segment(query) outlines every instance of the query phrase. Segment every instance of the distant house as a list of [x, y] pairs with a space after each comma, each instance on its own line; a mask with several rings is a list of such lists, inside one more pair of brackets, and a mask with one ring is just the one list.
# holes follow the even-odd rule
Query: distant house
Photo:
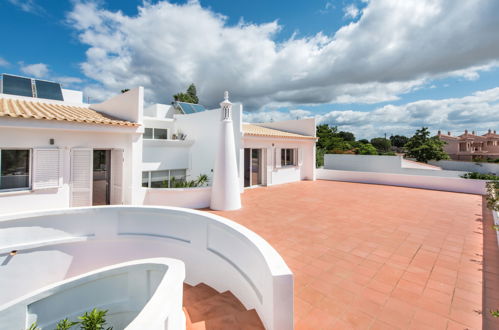
[[474, 131], [470, 133], [466, 129], [463, 135], [456, 136], [452, 136], [450, 131], [448, 134], [442, 134], [440, 130], [437, 135], [439, 139], [446, 142], [443, 150], [454, 160], [458, 160], [469, 161], [477, 159], [495, 159], [499, 158], [499, 134], [489, 129], [487, 133], [483, 135], [476, 135]]

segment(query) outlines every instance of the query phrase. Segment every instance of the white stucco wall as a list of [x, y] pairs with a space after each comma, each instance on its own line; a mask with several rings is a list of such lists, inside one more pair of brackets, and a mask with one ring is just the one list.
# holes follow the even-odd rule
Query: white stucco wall
[[[248, 135], [243, 138], [242, 152], [244, 148], [265, 149], [265, 164], [263, 184], [269, 186], [279, 184], [294, 182], [302, 180], [315, 180], [315, 141], [299, 139], [291, 139], [283, 138], [252, 136]], [[290, 148], [297, 149], [301, 159], [296, 166], [276, 167], [275, 157], [280, 157], [280, 154], [276, 155], [278, 149], [283, 149]], [[245, 180], [240, 180], [243, 186]], [[244, 167], [243, 161], [240, 166]]]
[[209, 207], [211, 195], [211, 187], [198, 187], [196, 188], [142, 188], [141, 192], [144, 196], [144, 205], [167, 206], [180, 207], [198, 209]]
[[499, 175], [499, 163], [472, 162], [462, 161], [440, 160], [442, 161], [430, 161], [429, 163], [433, 165], [442, 167], [442, 169], [447, 170], [484, 173], [485, 174], [493, 173], [494, 174]]
[[54, 329], [58, 321], [67, 318], [72, 321], [77, 320], [78, 316], [95, 308], [109, 311], [106, 316], [107, 325], [112, 325], [114, 329], [141, 330], [145, 329], [164, 330], [172, 330], [185, 329], [185, 316], [182, 310], [182, 300], [183, 282], [185, 278], [185, 267], [182, 261], [166, 258], [153, 258], [133, 261], [105, 267], [49, 285], [0, 307], [0, 329], [25, 329], [36, 322], [37, 326], [44, 329]]
[[[105, 207], [78, 208], [7, 215], [0, 215], [0, 285], [2, 292], [0, 300], [2, 304], [47, 285], [103, 267], [122, 262], [145, 258], [167, 257], [182, 260], [186, 268], [186, 282], [193, 285], [203, 282], [221, 292], [229, 289], [248, 309], [255, 308], [267, 329], [293, 329], [293, 278], [291, 272], [280, 255], [262, 238], [245, 227], [229, 220], [206, 212], [175, 208], [124, 206], [107, 206]], [[9, 256], [10, 250], [19, 250], [15, 256]]]
[[365, 155], [333, 154], [326, 154], [324, 157], [324, 169], [329, 169], [333, 170], [346, 171], [376, 172], [381, 173], [391, 173], [411, 175], [417, 175], [443, 177], [449, 177], [458, 178], [467, 172], [457, 171], [435, 170], [431, 169], [415, 168], [404, 168], [402, 164], [402, 156], [387, 156]]
[[[216, 109], [187, 115], [176, 115], [175, 129], [187, 135], [187, 140], [193, 140], [193, 143], [189, 150], [190, 156], [190, 172], [191, 178], [195, 178], [201, 174], [207, 174], [211, 180], [213, 173], [215, 158], [218, 142], [218, 137], [220, 129], [221, 116], [220, 109]], [[232, 115], [234, 131], [236, 154], [238, 165], [240, 162], [241, 130], [242, 104], [234, 102], [232, 110]]]
[[[142, 146], [140, 128], [113, 127], [108, 125], [101, 125], [79, 124], [53, 121], [30, 119], [0, 118], [0, 148], [19, 148], [23, 149], [48, 147], [49, 148], [61, 148], [63, 160], [62, 183], [62, 188], [32, 191], [0, 192], [0, 213], [6, 213], [39, 209], [65, 208], [70, 206], [70, 180], [71, 148], [84, 147], [99, 149], [124, 149], [123, 173], [124, 203], [133, 204], [137, 202], [134, 198], [134, 191], [141, 186], [141, 178], [140, 173]], [[49, 139], [54, 139], [54, 145], [49, 144]]]
[[[334, 170], [326, 169], [317, 169], [317, 179], [339, 181], [363, 183], [387, 185], [400, 186], [426, 189], [477, 194], [485, 194], [486, 190], [485, 185], [486, 181], [466, 179], [455, 177], [443, 177], [424, 175], [410, 175], [399, 173], [365, 172], [359, 171]], [[436, 172], [438, 171], [428, 171], [428, 173]]]

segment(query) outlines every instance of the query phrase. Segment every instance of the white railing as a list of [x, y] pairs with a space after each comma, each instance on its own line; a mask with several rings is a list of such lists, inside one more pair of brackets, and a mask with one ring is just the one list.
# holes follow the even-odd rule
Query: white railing
[[182, 294], [185, 269], [183, 262], [177, 260], [165, 258], [155, 258], [129, 262], [102, 268], [45, 287], [19, 299], [0, 307], [0, 329], [26, 329], [33, 323], [43, 329], [54, 329], [58, 321], [67, 318], [72, 321], [77, 321], [79, 316], [95, 308], [107, 310], [106, 320], [108, 325], [112, 325], [115, 329], [138, 330], [146, 329], [157, 330], [169, 330], [185, 329], [185, 316], [182, 310]]
[[[166, 257], [182, 260], [186, 268], [186, 282], [193, 285], [203, 282], [219, 291], [229, 290], [249, 309], [254, 307], [267, 329], [293, 329], [293, 278], [291, 272], [279, 254], [262, 238], [246, 228], [227, 219], [206, 212], [168, 207], [108, 206], [35, 212], [0, 216], [0, 285], [2, 289], [0, 304], [19, 297], [42, 287], [101, 267], [143, 258]], [[15, 256], [8, 255], [11, 250], [19, 250]]]

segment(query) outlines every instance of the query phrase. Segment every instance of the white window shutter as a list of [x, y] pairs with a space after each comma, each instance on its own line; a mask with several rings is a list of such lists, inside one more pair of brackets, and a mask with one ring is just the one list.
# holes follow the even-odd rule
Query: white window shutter
[[32, 189], [36, 190], [58, 188], [60, 187], [62, 174], [61, 165], [61, 150], [54, 148], [50, 149], [36, 148], [33, 151], [33, 161], [32, 184]]
[[92, 184], [93, 175], [92, 171], [93, 157], [93, 150], [89, 148], [73, 148], [71, 154], [71, 207], [88, 206], [92, 205]]
[[275, 148], [275, 168], [281, 168], [282, 164], [281, 163], [281, 148]]
[[304, 165], [303, 164], [303, 148], [298, 148], [296, 149], [295, 149], [297, 154], [298, 160], [297, 164], [300, 166]]
[[112, 205], [119, 205], [123, 204], [123, 172], [124, 158], [124, 154], [123, 150], [119, 149], [113, 149], [111, 152], [111, 182], [110, 201]]

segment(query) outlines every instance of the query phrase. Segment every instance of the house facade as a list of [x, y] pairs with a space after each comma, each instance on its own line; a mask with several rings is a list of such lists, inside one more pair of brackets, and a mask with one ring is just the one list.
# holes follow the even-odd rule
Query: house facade
[[470, 133], [466, 129], [463, 135], [453, 136], [450, 131], [446, 134], [442, 134], [440, 130], [437, 136], [446, 143], [444, 146], [444, 151], [449, 155], [451, 159], [456, 160], [470, 161], [478, 159], [495, 159], [499, 158], [499, 134], [489, 129], [487, 133], [482, 135], [477, 135], [474, 130]]
[[[84, 206], [117, 204], [158, 205], [200, 208], [209, 206], [211, 190], [210, 184], [213, 177], [221, 126], [221, 109], [208, 110], [201, 106], [178, 102], [171, 105], [154, 104], [144, 108], [143, 88], [139, 87], [98, 104], [82, 103], [82, 92], [61, 89], [61, 93], [52, 98], [43, 98], [27, 89], [34, 85], [31, 80], [23, 92], [9, 90], [6, 82], [0, 96], [0, 213], [24, 211], [30, 209], [51, 209]], [[243, 104], [232, 104], [232, 116], [235, 154], [240, 192], [246, 188], [261, 185], [266, 186], [303, 180], [315, 180], [315, 120], [311, 119], [252, 124], [242, 123]], [[199, 188], [175, 189], [172, 182], [194, 180], [201, 175], [207, 175], [208, 185]]]

